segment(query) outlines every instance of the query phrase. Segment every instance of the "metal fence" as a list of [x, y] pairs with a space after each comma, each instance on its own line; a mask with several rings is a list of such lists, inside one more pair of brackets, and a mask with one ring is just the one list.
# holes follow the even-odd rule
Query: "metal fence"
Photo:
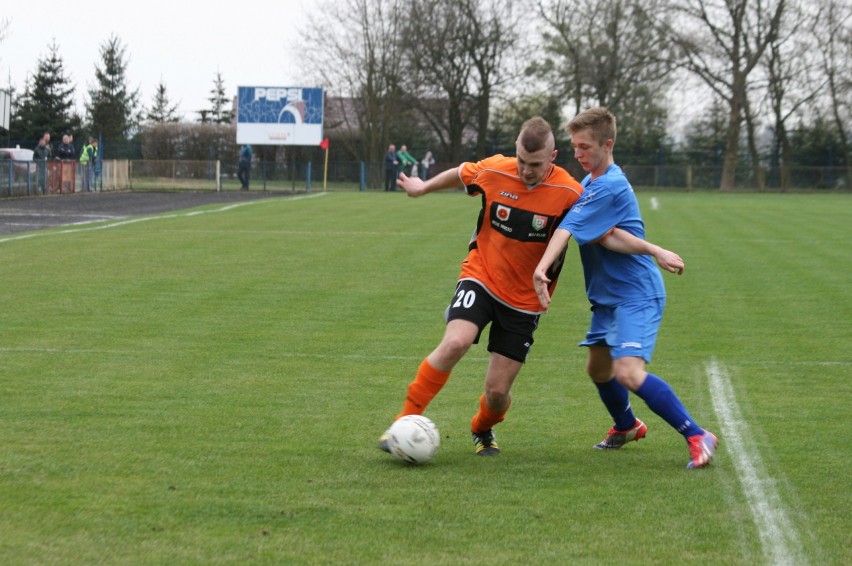
[[[74, 161], [0, 161], [0, 197], [73, 193], [92, 191], [135, 190], [176, 190], [227, 191], [240, 189], [236, 161], [193, 161], [105, 160], [88, 167]], [[383, 191], [385, 182], [384, 163], [339, 161], [328, 163], [288, 162], [254, 162], [251, 169], [250, 190], [279, 191]], [[641, 166], [627, 164], [622, 166], [635, 187], [674, 190], [707, 190], [718, 188], [721, 178], [721, 167], [682, 165]], [[791, 170], [789, 185], [783, 190], [819, 190], [852, 191], [852, 181], [846, 167], [801, 167]], [[752, 168], [740, 167], [737, 172], [735, 190], [752, 191], [762, 185], [769, 191], [781, 190], [773, 172], [765, 170], [762, 183], [755, 182]], [[574, 162], [565, 165], [578, 180], [585, 175]], [[434, 175], [452, 164], [437, 164], [430, 173]]]
[[0, 162], [0, 197], [62, 194], [108, 190], [125, 190], [130, 188], [128, 160], [106, 160], [84, 166], [77, 161], [63, 160], [17, 161], [5, 160]]

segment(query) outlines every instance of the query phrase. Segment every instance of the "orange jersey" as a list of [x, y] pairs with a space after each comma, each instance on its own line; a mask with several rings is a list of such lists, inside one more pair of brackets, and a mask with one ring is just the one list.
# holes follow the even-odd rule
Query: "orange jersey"
[[[534, 313], [544, 312], [537, 297], [533, 284], [533, 274], [554, 231], [573, 204], [582, 194], [583, 188], [566, 170], [554, 165], [541, 184], [529, 189], [519, 176], [516, 158], [496, 155], [478, 162], [461, 163], [459, 174], [467, 193], [472, 196], [481, 195], [483, 203], [476, 229], [470, 243], [469, 253], [463, 262], [459, 279], [475, 280], [484, 286], [494, 297], [508, 306], [523, 312]], [[551, 274], [551, 293], [555, 285], [562, 262], [558, 262]]]

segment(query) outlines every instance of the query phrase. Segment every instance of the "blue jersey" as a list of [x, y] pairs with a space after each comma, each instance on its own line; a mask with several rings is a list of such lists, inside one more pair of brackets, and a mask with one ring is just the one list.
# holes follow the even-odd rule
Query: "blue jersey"
[[662, 277], [651, 256], [624, 254], [608, 250], [597, 242], [615, 228], [620, 228], [639, 238], [645, 239], [644, 225], [633, 189], [619, 166], [612, 164], [603, 175], [593, 180], [588, 174], [581, 183], [585, 191], [560, 224], [560, 228], [568, 230], [577, 241], [582, 262], [588, 299], [594, 305], [614, 306], [631, 301], [665, 297], [665, 289]]

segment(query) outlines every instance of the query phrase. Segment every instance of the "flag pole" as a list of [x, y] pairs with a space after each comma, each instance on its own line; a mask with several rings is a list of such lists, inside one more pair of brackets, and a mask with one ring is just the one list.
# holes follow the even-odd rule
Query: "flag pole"
[[325, 192], [327, 185], [328, 157], [329, 157], [329, 140], [326, 136], [320, 143], [320, 147], [324, 150], [325, 154], [324, 172], [323, 179], [323, 189]]
[[323, 188], [324, 192], [326, 189], [327, 177], [328, 163], [329, 153], [329, 149], [327, 146], [325, 149], [324, 177], [323, 180]]

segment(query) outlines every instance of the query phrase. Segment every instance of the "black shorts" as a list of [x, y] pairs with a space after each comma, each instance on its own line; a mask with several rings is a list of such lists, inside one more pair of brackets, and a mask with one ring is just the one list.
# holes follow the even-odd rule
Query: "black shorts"
[[478, 343], [482, 332], [486, 325], [491, 324], [489, 336], [488, 351], [499, 354], [519, 362], [524, 363], [533, 342], [533, 335], [538, 325], [540, 315], [521, 312], [507, 306], [495, 298], [479, 283], [468, 280], [460, 280], [457, 285], [452, 301], [446, 311], [446, 322], [458, 319], [469, 321], [477, 325], [479, 331], [474, 343]]

